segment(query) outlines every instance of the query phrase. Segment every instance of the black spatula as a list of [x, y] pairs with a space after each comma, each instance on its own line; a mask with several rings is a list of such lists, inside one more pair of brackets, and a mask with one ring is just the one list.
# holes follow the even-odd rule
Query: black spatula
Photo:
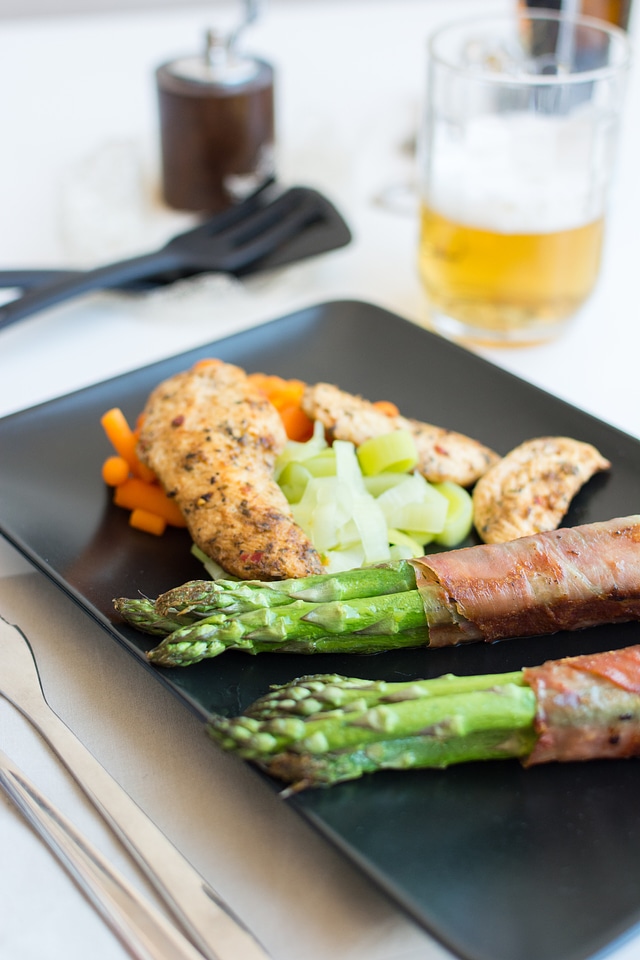
[[351, 240], [349, 228], [335, 208], [323, 195], [309, 188], [297, 186], [284, 190], [273, 183], [243, 203], [174, 238], [159, 250], [84, 272], [34, 271], [35, 280], [29, 281], [29, 271], [0, 271], [0, 285], [30, 288], [23, 296], [0, 307], [0, 330], [40, 310], [91, 291], [125, 286], [131, 289], [144, 281], [148, 284], [167, 283], [202, 272], [221, 272], [242, 276], [259, 269], [268, 269], [343, 246]]

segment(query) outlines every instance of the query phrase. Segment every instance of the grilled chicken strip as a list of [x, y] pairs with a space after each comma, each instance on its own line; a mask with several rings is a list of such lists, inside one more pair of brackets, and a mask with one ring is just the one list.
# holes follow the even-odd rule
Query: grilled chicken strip
[[482, 540], [487, 543], [501, 543], [525, 536], [553, 530], [558, 527], [576, 493], [596, 472], [608, 469], [611, 465], [593, 445], [565, 437], [543, 437], [526, 441], [514, 449], [480, 479], [473, 490], [474, 523]]
[[330, 384], [319, 383], [306, 388], [302, 403], [303, 409], [310, 418], [321, 422], [333, 438], [350, 441], [358, 445], [373, 437], [397, 430], [408, 430], [412, 433], [419, 455], [418, 470], [431, 482], [450, 480], [466, 487], [470, 486], [500, 459], [498, 455], [480, 443], [461, 434], [401, 416], [389, 416], [361, 397], [352, 395]]
[[243, 579], [274, 580], [324, 572], [320, 558], [312, 544], [292, 518], [287, 500], [273, 478], [274, 462], [287, 440], [279, 413], [239, 368], [216, 360], [176, 375], [160, 384], [151, 394], [145, 407], [137, 454], [152, 469], [169, 496], [174, 498], [185, 518], [191, 537], [200, 549], [230, 573]]

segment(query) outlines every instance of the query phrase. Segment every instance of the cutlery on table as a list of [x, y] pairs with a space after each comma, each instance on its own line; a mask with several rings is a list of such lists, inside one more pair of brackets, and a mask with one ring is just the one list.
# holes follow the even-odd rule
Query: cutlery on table
[[158, 250], [66, 277], [28, 291], [22, 296], [0, 307], [0, 329], [41, 310], [88, 292], [115, 287], [165, 274], [178, 278], [202, 272], [220, 272], [242, 275], [251, 269], [273, 267], [345, 245], [352, 237], [343, 219], [326, 197], [311, 188], [298, 186], [284, 189], [275, 183], [264, 187], [242, 203], [223, 212], [192, 229], [176, 236]]
[[7, 755], [0, 751], [0, 786], [51, 850], [136, 960], [202, 960], [202, 954], [150, 903], [109, 862], [36, 787]]
[[188, 937], [208, 960], [267, 960], [268, 954], [205, 881], [95, 758], [51, 708], [46, 700], [34, 656], [27, 639], [20, 629], [0, 617], [0, 694], [13, 704], [41, 735], [54, 751], [99, 813], [131, 855]]
[[[0, 289], [17, 288], [24, 292], [34, 290], [55, 284], [63, 280], [77, 279], [84, 275], [84, 271], [78, 270], [46, 268], [24, 269], [17, 268], [13, 269], [0, 269]], [[163, 273], [145, 279], [135, 280], [118, 284], [112, 288], [128, 292], [142, 292], [154, 289], [174, 282], [183, 277], [170, 273]]]

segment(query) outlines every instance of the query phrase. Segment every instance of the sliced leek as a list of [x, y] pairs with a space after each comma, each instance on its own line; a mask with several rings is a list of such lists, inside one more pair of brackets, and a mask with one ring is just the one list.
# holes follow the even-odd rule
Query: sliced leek
[[386, 471], [401, 472], [406, 472], [415, 468], [418, 461], [418, 456], [413, 435], [407, 430], [398, 430], [369, 439], [361, 444], [356, 451], [362, 472], [366, 476], [373, 476]]
[[443, 529], [437, 533], [435, 539], [438, 544], [448, 547], [455, 546], [464, 540], [470, 534], [473, 524], [473, 504], [472, 497], [466, 489], [450, 481], [444, 481], [434, 485], [435, 490], [445, 497], [448, 502], [447, 518]]
[[351, 442], [337, 440], [329, 447], [321, 425], [315, 423], [313, 437], [305, 443], [289, 443], [276, 462], [276, 477], [291, 506], [294, 518], [326, 560], [328, 572], [335, 572], [387, 560], [407, 559], [422, 555], [426, 544], [434, 541], [443, 546], [453, 546], [468, 537], [472, 522], [472, 503], [468, 492], [454, 483], [431, 484], [420, 474], [411, 472], [416, 463], [414, 439], [405, 431], [388, 434], [355, 448]]

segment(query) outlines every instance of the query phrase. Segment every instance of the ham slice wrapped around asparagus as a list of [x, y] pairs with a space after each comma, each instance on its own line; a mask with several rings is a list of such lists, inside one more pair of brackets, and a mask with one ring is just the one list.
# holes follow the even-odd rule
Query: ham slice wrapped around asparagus
[[618, 650], [551, 661], [539, 666], [522, 670], [524, 680], [533, 690], [536, 697], [535, 729], [537, 737], [535, 747], [526, 760], [527, 765], [555, 761], [586, 760], [596, 758], [622, 758], [640, 756], [640, 645]]
[[[470, 639], [490, 641], [511, 637], [541, 635], [640, 618], [640, 515], [556, 530], [503, 543], [455, 550], [411, 561], [416, 573], [417, 588], [424, 594], [430, 646], [442, 646]], [[429, 598], [437, 588], [449, 614], [430, 621]]]
[[329, 675], [307, 676], [273, 688], [237, 718], [211, 717], [208, 728], [213, 739], [226, 750], [247, 759], [271, 775], [290, 784], [288, 792], [329, 785], [388, 769], [439, 768], [466, 761], [517, 758], [526, 766], [554, 762], [640, 757], [640, 645], [604, 653], [567, 658], [509, 673], [470, 677], [446, 676], [428, 680], [388, 682]]
[[188, 665], [232, 649], [254, 654], [263, 652], [328, 653], [369, 653], [405, 647], [436, 646], [538, 635], [640, 619], [640, 515], [540, 533], [501, 544], [484, 544], [432, 555], [420, 559], [332, 574], [271, 582], [191, 581], [154, 600], [116, 599], [116, 608], [130, 624], [164, 639], [147, 654], [154, 663], [165, 666]]

